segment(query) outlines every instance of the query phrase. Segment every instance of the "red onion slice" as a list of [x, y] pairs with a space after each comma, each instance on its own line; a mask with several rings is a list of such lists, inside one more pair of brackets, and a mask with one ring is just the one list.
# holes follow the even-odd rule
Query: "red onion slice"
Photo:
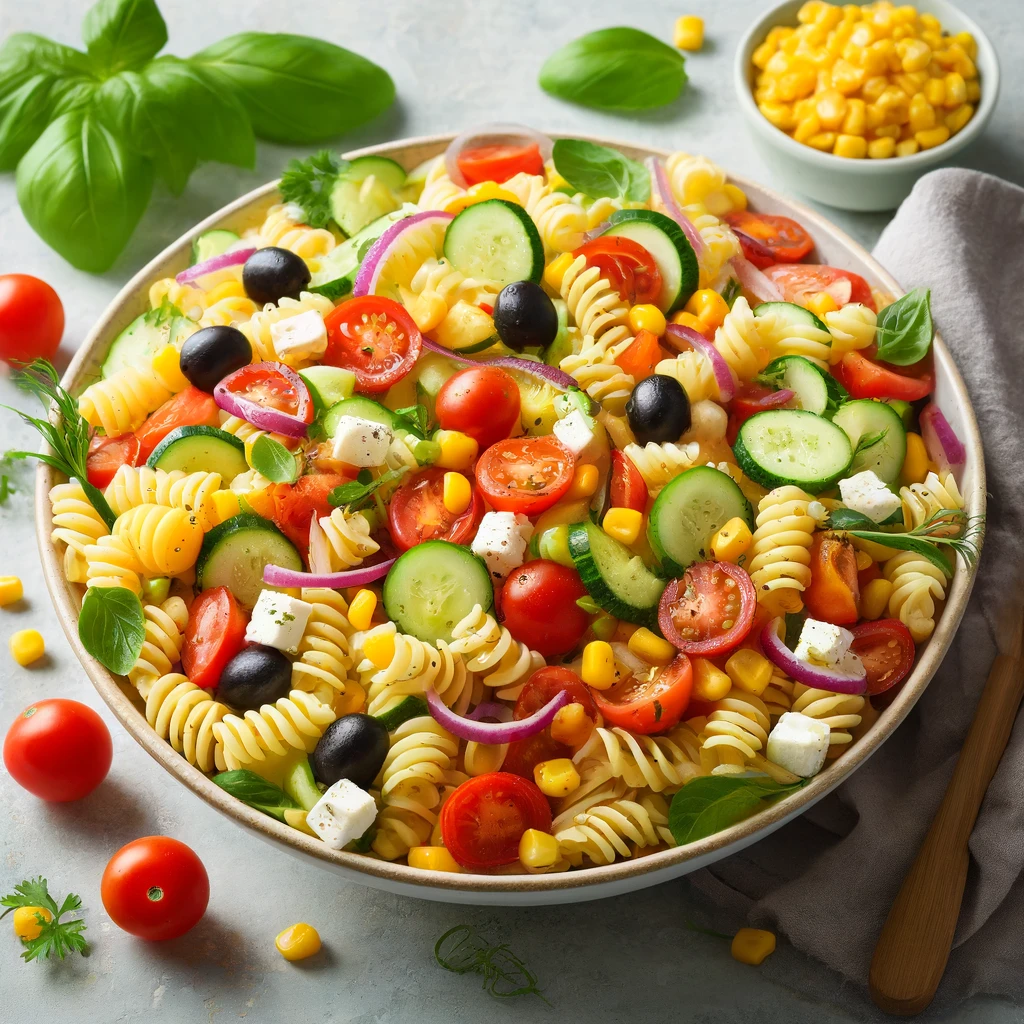
[[513, 717], [513, 710], [506, 705], [496, 702], [483, 702], [466, 714], [466, 718], [476, 721], [484, 719], [492, 719], [498, 722], [510, 722]]
[[374, 294], [383, 268], [396, 246], [401, 235], [406, 231], [427, 221], [451, 221], [454, 215], [438, 211], [425, 211], [402, 219], [391, 225], [373, 244], [367, 252], [361, 264], [355, 280], [352, 292], [353, 297], [357, 297]]
[[962, 466], [966, 460], [966, 449], [941, 411], [934, 402], [930, 402], [920, 414], [921, 433], [929, 456], [944, 470]]
[[787, 648], [779, 636], [779, 630], [784, 627], [784, 620], [776, 617], [763, 628], [760, 639], [761, 646], [766, 656], [795, 680], [808, 686], [838, 693], [857, 695], [865, 693], [867, 688], [866, 670], [858, 658], [859, 673], [850, 674], [823, 667], [809, 665], [795, 657], [794, 653]]
[[605, 220], [594, 228], [584, 233], [584, 244], [604, 234], [611, 225], [611, 220]]
[[677, 223], [686, 235], [699, 261], [706, 247], [702, 237], [693, 223], [686, 217], [674, 196], [664, 167], [656, 157], [651, 156], [646, 159], [645, 163], [652, 176], [654, 189], [667, 215]]
[[759, 270], [743, 256], [732, 257], [731, 264], [742, 287], [763, 302], [785, 301], [783, 294], [776, 284]]
[[[706, 357], [711, 364], [719, 390], [719, 400], [724, 403], [729, 401], [735, 396], [736, 381], [730, 368], [719, 350], [698, 332], [683, 325], [669, 323], [665, 333], [674, 340], [681, 340]], [[681, 346], [675, 345], [678, 349], [682, 350]]]
[[485, 744], [503, 744], [530, 737], [545, 728], [553, 719], [560, 708], [571, 701], [568, 690], [562, 690], [540, 709], [527, 718], [516, 721], [493, 723], [480, 722], [457, 714], [446, 706], [434, 689], [427, 691], [426, 697], [431, 713], [435, 720], [456, 737]]
[[472, 128], [458, 135], [449, 146], [444, 155], [446, 171], [453, 182], [464, 189], [468, 185], [458, 166], [458, 157], [463, 150], [477, 146], [504, 144], [536, 144], [545, 163], [552, 157], [553, 141], [548, 137], [527, 126], [514, 123], [492, 123]]
[[338, 589], [369, 584], [385, 576], [397, 559], [393, 558], [373, 565], [356, 569], [333, 573], [304, 572], [277, 565], [268, 565], [264, 567], [263, 582], [271, 586], [288, 587], [320, 587], [332, 589]]
[[247, 247], [228, 251], [196, 264], [177, 274], [175, 279], [178, 284], [186, 284], [208, 274], [233, 266], [243, 264], [258, 250], [254, 247]]
[[770, 249], [757, 239], [745, 232], [730, 224], [731, 231], [741, 240], [744, 251], [745, 258], [747, 253], [754, 253], [761, 259], [766, 260], [765, 267], [777, 263], [776, 256]]
[[570, 375], [559, 369], [537, 361], [512, 357], [499, 357], [492, 359], [472, 359], [444, 347], [424, 337], [422, 344], [424, 349], [449, 358], [456, 362], [471, 365], [486, 365], [499, 367], [533, 375], [562, 390], [579, 386], [576, 380]]
[[263, 406], [245, 397], [233, 394], [229, 389], [232, 379], [239, 373], [249, 373], [254, 370], [263, 369], [271, 370], [286, 378], [300, 396], [306, 395], [306, 402], [299, 405], [312, 404], [306, 384], [295, 371], [281, 363], [266, 361], [245, 367], [220, 381], [214, 389], [213, 395], [216, 405], [231, 415], [240, 417], [260, 429], [294, 438], [302, 438], [307, 435], [308, 424], [298, 417], [275, 409]]

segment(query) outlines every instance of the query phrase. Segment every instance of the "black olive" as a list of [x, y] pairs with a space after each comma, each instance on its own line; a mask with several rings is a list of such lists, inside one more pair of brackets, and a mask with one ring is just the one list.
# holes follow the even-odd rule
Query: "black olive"
[[554, 304], [540, 286], [530, 281], [517, 281], [509, 284], [502, 289], [495, 300], [493, 316], [495, 327], [502, 341], [510, 348], [519, 351], [532, 346], [546, 347], [555, 339], [558, 328], [558, 317]]
[[219, 382], [231, 373], [249, 364], [252, 359], [252, 350], [250, 342], [240, 330], [232, 326], [220, 325], [200, 329], [185, 340], [180, 353], [180, 369], [184, 376], [199, 390], [211, 393]]
[[241, 710], [257, 710], [265, 704], [272, 703], [288, 694], [291, 688], [292, 665], [289, 659], [276, 648], [255, 645], [243, 649], [230, 660], [223, 670], [217, 688], [217, 699], [233, 708]]
[[389, 737], [387, 729], [378, 719], [362, 713], [351, 713], [336, 720], [324, 731], [309, 760], [315, 777], [323, 785], [330, 786], [342, 779], [348, 779], [362, 788], [367, 788], [379, 773], [389, 749]]
[[685, 390], [675, 378], [659, 374], [655, 374], [640, 381], [635, 387], [625, 407], [630, 426], [639, 444], [675, 442], [691, 427], [690, 403]]
[[242, 276], [244, 289], [249, 297], [258, 304], [277, 303], [283, 297], [298, 298], [300, 292], [306, 288], [311, 279], [311, 273], [304, 260], [289, 250], [277, 247], [265, 247], [257, 250], [244, 264]]

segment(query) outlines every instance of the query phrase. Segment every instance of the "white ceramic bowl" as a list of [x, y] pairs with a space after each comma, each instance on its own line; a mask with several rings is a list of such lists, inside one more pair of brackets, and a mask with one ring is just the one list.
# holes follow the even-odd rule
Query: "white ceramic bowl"
[[[479, 875], [430, 872], [351, 853], [332, 851], [318, 840], [286, 826], [231, 797], [175, 751], [148, 726], [137, 694], [127, 681], [111, 674], [84, 651], [76, 631], [81, 589], [64, 579], [61, 554], [50, 538], [49, 488], [62, 478], [42, 465], [37, 478], [35, 512], [44, 575], [63, 629], [96, 688], [126, 729], [165, 769], [209, 804], [271, 843], [299, 857], [312, 857], [346, 878], [397, 893], [450, 902], [517, 905], [564, 903], [615, 895], [659, 883], [686, 874], [747, 847], [819, 801], [871, 755], [905, 717], [924, 690], [950, 644], [965, 609], [975, 573], [962, 567], [953, 578], [945, 608], [911, 675], [889, 705], [856, 745], [799, 791], [760, 814], [699, 842], [607, 866], [547, 875]], [[199, 233], [218, 227], [240, 230], [259, 222], [268, 206], [279, 200], [274, 182], [240, 198], [194, 227], [147, 265], [119, 293], [74, 358], [64, 378], [64, 385], [75, 392], [96, 373], [111, 342], [147, 305], [148, 287], [154, 280], [178, 273], [189, 264], [192, 239]], [[901, 288], [860, 246], [817, 213], [746, 179], [734, 177], [756, 211], [793, 216], [810, 232], [818, 248], [814, 259], [859, 272], [874, 288], [898, 297]], [[985, 508], [984, 463], [979, 432], [963, 382], [940, 337], [934, 341], [937, 382], [935, 398], [966, 447], [968, 455], [961, 482], [969, 515], [981, 515]], [[409, 169], [445, 149], [452, 136], [404, 140], [347, 155], [385, 154]], [[636, 159], [666, 153], [603, 139], [591, 140], [615, 146]]]
[[990, 41], [974, 21], [946, 0], [922, 0], [914, 5], [921, 11], [934, 14], [948, 32], [969, 31], [977, 41], [981, 99], [969, 124], [943, 144], [911, 156], [875, 160], [838, 157], [801, 144], [770, 123], [758, 109], [752, 93], [753, 68], [751, 56], [775, 25], [795, 25], [803, 0], [787, 0], [768, 9], [750, 27], [737, 48], [734, 69], [734, 82], [739, 104], [761, 157], [783, 183], [820, 202], [846, 210], [875, 211], [894, 209], [907, 196], [920, 175], [948, 162], [983, 131], [997, 103], [1000, 80], [998, 59]]

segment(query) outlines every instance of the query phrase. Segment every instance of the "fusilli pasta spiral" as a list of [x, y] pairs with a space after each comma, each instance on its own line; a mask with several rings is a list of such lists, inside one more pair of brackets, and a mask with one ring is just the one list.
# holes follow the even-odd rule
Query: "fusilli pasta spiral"
[[325, 255], [336, 247], [337, 241], [330, 230], [313, 228], [304, 223], [304, 215], [301, 208], [292, 204], [277, 204], [270, 208], [264, 221], [259, 230], [259, 241], [266, 246], [274, 246], [290, 250], [304, 259], [309, 260]]
[[636, 736], [624, 729], [599, 727], [594, 730], [589, 740], [573, 757], [579, 763], [594, 759], [606, 761], [611, 775], [623, 779], [629, 788], [649, 788], [658, 793], [668, 789], [677, 789], [700, 773], [699, 769], [669, 736]]
[[832, 339], [832, 333], [808, 322], [800, 321], [770, 311], [756, 316], [759, 335], [773, 356], [796, 355], [805, 357], [822, 369], [827, 370], [830, 364]]
[[338, 572], [358, 565], [366, 558], [379, 550], [379, 545], [370, 535], [371, 528], [369, 522], [361, 512], [347, 513], [343, 508], [334, 508], [331, 515], [320, 518], [319, 524], [326, 538], [328, 551], [328, 567], [323, 571]]
[[221, 474], [212, 472], [196, 472], [188, 474], [178, 470], [167, 472], [163, 470], [122, 465], [105, 491], [105, 496], [115, 515], [119, 515], [139, 505], [150, 504], [179, 508], [187, 512], [194, 513], [201, 529], [207, 531], [217, 524], [218, 517], [213, 496], [222, 486]]
[[868, 307], [858, 303], [849, 303], [841, 308], [825, 313], [824, 320], [832, 336], [830, 360], [833, 364], [839, 362], [846, 353], [866, 348], [874, 342], [876, 333], [877, 315]]
[[453, 627], [451, 651], [464, 659], [468, 670], [479, 675], [485, 685], [495, 689], [498, 697], [512, 699], [517, 696], [521, 686], [531, 674], [545, 664], [544, 658], [522, 643], [516, 641], [507, 628], [497, 623], [493, 616], [484, 612], [480, 605], [475, 605], [471, 612]]
[[421, 210], [445, 210], [449, 202], [465, 194], [465, 190], [453, 182], [447, 173], [444, 157], [440, 156], [434, 161], [427, 173], [424, 187], [419, 197], [418, 204]]
[[[261, 310], [254, 312], [250, 318], [237, 325], [250, 342], [253, 355], [253, 362], [270, 361], [280, 361], [274, 346], [271, 330], [272, 325], [303, 313], [313, 310], [325, 318], [334, 308], [332, 301], [324, 296], [309, 292], [301, 292], [298, 299], [282, 297], [277, 305], [269, 303]], [[289, 365], [301, 367], [305, 361], [291, 361]]]
[[141, 595], [142, 585], [140, 575], [143, 571], [142, 564], [129, 542], [123, 537], [116, 535], [106, 535], [97, 539], [95, 543], [85, 547], [83, 553], [86, 564], [86, 587], [123, 587]]
[[148, 416], [172, 397], [174, 382], [166, 381], [152, 365], [142, 369], [126, 366], [105, 379], [96, 382], [85, 389], [78, 401], [79, 412], [91, 426], [100, 428], [111, 437], [133, 432], [142, 424]]
[[638, 800], [625, 798], [593, 806], [587, 811], [576, 815], [571, 825], [555, 833], [562, 855], [574, 866], [579, 866], [585, 857], [593, 865], [612, 864], [617, 857], [629, 857], [633, 855], [631, 844], [638, 849], [675, 844], [668, 826], [668, 806], [664, 798], [654, 794], [646, 794]]
[[889, 600], [889, 614], [898, 617], [907, 627], [916, 643], [921, 643], [930, 636], [934, 629], [935, 601], [942, 601], [945, 597], [945, 576], [941, 570], [926, 559], [912, 551], [901, 551], [883, 564], [882, 575], [894, 585]]
[[106, 525], [86, 496], [81, 484], [75, 480], [51, 487], [49, 494], [52, 513], [52, 523], [51, 540], [62, 542], [79, 556], [84, 556], [85, 548], [107, 533]]
[[945, 471], [941, 476], [932, 471], [928, 473], [924, 482], [901, 487], [900, 493], [905, 529], [910, 530], [922, 525], [938, 512], [960, 510], [964, 508], [964, 501], [952, 473]]
[[230, 713], [228, 707], [213, 699], [209, 691], [198, 687], [181, 674], [171, 673], [155, 679], [146, 677], [140, 681], [139, 691], [144, 700], [147, 721], [160, 737], [168, 742], [192, 764], [203, 772], [224, 771], [227, 766], [214, 734], [214, 727]]
[[657, 495], [669, 481], [684, 471], [694, 466], [700, 457], [700, 445], [696, 442], [691, 442], [681, 445], [670, 443], [658, 444], [654, 442], [649, 442], [644, 446], [629, 444], [622, 450], [641, 473], [652, 497]]
[[349, 686], [359, 686], [350, 677], [352, 662], [350, 651], [350, 638], [353, 631], [347, 617], [348, 607], [340, 593], [326, 588], [302, 588], [301, 599], [313, 606], [297, 652], [298, 656], [292, 667], [292, 688], [313, 693], [322, 703], [334, 705], [338, 697], [343, 696]]
[[816, 523], [807, 510], [812, 498], [797, 486], [787, 485], [771, 490], [759, 503], [755, 530], [752, 541], [748, 571], [761, 602], [773, 591], [783, 589], [802, 591], [811, 583], [810, 550]]
[[119, 515], [112, 533], [128, 543], [146, 573], [152, 576], [175, 576], [192, 568], [196, 562], [203, 539], [203, 533], [194, 514], [179, 508], [153, 504], [141, 504]]
[[181, 285], [173, 278], [158, 279], [151, 285], [148, 294], [150, 309], [157, 309], [166, 300], [188, 318], [198, 321], [206, 307], [205, 291], [186, 285]]
[[160, 605], [146, 604], [143, 609], [145, 622], [145, 639], [138, 658], [128, 674], [129, 680], [139, 689], [144, 679], [154, 680], [169, 673], [179, 660], [184, 640], [184, 631], [188, 621], [188, 610], [183, 599], [179, 597], [170, 597]]
[[541, 175], [532, 175], [520, 172], [503, 183], [501, 187], [515, 195], [535, 223], [546, 250], [556, 252], [572, 251], [582, 245], [588, 226], [588, 213], [567, 194], [553, 191]]
[[718, 400], [720, 392], [711, 363], [707, 356], [694, 350], [690, 350], [681, 353], [673, 358], [662, 360], [656, 364], [655, 372], [675, 378], [682, 386], [691, 403], [706, 400]]
[[703, 773], [718, 774], [744, 770], [747, 765], [764, 772], [780, 782], [795, 782], [797, 777], [766, 759], [761, 752], [766, 745], [770, 723], [768, 709], [760, 698], [733, 687], [724, 699], [714, 702], [712, 712], [706, 720], [700, 736], [700, 754]]
[[798, 683], [793, 686], [793, 702], [790, 710], [824, 722], [830, 726], [828, 758], [837, 757], [852, 740], [851, 730], [856, 729], [861, 723], [861, 711], [865, 703], [865, 698], [859, 695], [841, 694], [817, 688], [812, 688]]
[[737, 377], [743, 381], [751, 380], [769, 361], [769, 349], [760, 332], [762, 318], [755, 318], [747, 300], [742, 295], [737, 298], [722, 324], [716, 331], [714, 344]]

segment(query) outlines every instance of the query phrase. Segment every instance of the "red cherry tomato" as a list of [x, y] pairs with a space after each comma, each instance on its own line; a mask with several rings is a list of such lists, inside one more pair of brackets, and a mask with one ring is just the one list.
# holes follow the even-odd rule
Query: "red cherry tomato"
[[440, 822], [444, 845], [461, 866], [474, 869], [494, 868], [517, 861], [519, 843], [523, 833], [532, 828], [549, 833], [551, 826], [551, 811], [547, 799], [534, 783], [518, 775], [503, 771], [477, 776], [459, 786], [443, 805]]
[[589, 626], [590, 618], [575, 602], [588, 592], [576, 571], [553, 561], [540, 559], [526, 563], [510, 575], [503, 586], [500, 601], [504, 624], [516, 639], [547, 658], [566, 653], [574, 649]]
[[466, 544], [471, 540], [484, 513], [484, 503], [478, 489], [471, 484], [472, 498], [468, 510], [455, 516], [444, 507], [443, 498], [445, 469], [430, 467], [407, 479], [391, 498], [388, 510], [388, 520], [392, 538], [399, 549], [405, 551], [424, 541], [438, 539], [447, 540], [457, 544]]
[[727, 562], [704, 562], [690, 566], [682, 578], [670, 581], [663, 592], [659, 607], [659, 622], [663, 635], [675, 646], [688, 655], [708, 657], [726, 653], [738, 646], [751, 631], [756, 603], [756, 592], [748, 574], [742, 568]]
[[219, 426], [219, 410], [212, 396], [190, 385], [154, 411], [136, 432], [136, 437], [140, 446], [136, 464], [145, 463], [151, 453], [171, 431], [181, 426], [192, 425]]
[[226, 585], [203, 591], [191, 606], [181, 658], [183, 671], [194, 684], [205, 689], [214, 689], [225, 666], [243, 646], [247, 622], [247, 617]]
[[864, 622], [852, 628], [854, 639], [850, 649], [860, 657], [867, 671], [867, 692], [871, 695], [878, 695], [901, 683], [912, 667], [915, 655], [915, 644], [909, 630], [901, 621], [893, 619]]
[[541, 175], [544, 170], [543, 158], [537, 143], [524, 145], [500, 144], [488, 145], [461, 150], [456, 159], [457, 166], [469, 186], [485, 181], [492, 181], [500, 185], [518, 173]]
[[632, 509], [641, 512], [645, 511], [648, 499], [648, 489], [643, 477], [633, 462], [621, 451], [614, 449], [611, 453], [611, 472], [609, 498], [611, 507]]
[[596, 267], [627, 303], [634, 304], [655, 303], [661, 293], [662, 278], [654, 257], [643, 245], [625, 236], [605, 234], [588, 242], [573, 252], [574, 257], [585, 256], [588, 266]]
[[9, 728], [4, 741], [3, 754], [4, 764], [14, 781], [39, 798], [52, 802], [66, 802], [80, 799], [94, 790], [105, 778], [111, 765], [113, 749], [109, 731], [100, 716], [91, 708], [76, 701], [65, 699], [44, 699], [36, 702], [21, 712]]
[[203, 916], [209, 901], [210, 887], [206, 868], [192, 849], [178, 840], [164, 836], [149, 836], [130, 842], [115, 853], [106, 866], [101, 881], [101, 896], [104, 907], [113, 922], [124, 931], [149, 941], [161, 941], [181, 936], [195, 926]]
[[786, 300], [804, 306], [818, 292], [827, 291], [840, 306], [850, 303], [860, 303], [874, 310], [875, 306], [870, 286], [863, 277], [853, 272], [826, 265], [780, 263], [766, 268], [762, 271], [781, 289]]
[[815, 533], [810, 552], [811, 582], [802, 594], [805, 606], [812, 617], [838, 625], [846, 625], [858, 621], [859, 587], [856, 553], [850, 541], [833, 533]]
[[666, 668], [654, 670], [649, 677], [629, 676], [607, 690], [594, 692], [594, 701], [607, 723], [644, 735], [662, 732], [671, 728], [680, 721], [689, 704], [692, 687], [692, 666], [688, 655], [681, 653]]
[[257, 498], [251, 502], [259, 513], [268, 516], [288, 538], [304, 553], [308, 548], [310, 522], [314, 515], [319, 519], [332, 513], [334, 508], [328, 501], [329, 494], [337, 487], [351, 480], [349, 476], [332, 473], [314, 473], [301, 476], [294, 484], [278, 484], [269, 489], [269, 507], [264, 510]]
[[634, 339], [615, 361], [622, 370], [633, 377], [636, 382], [654, 374], [658, 362], [662, 359], [664, 354], [661, 349], [657, 335], [647, 330], [640, 330]]
[[36, 358], [52, 359], [62, 338], [65, 320], [63, 306], [55, 290], [41, 279], [25, 274], [0, 274], [0, 358], [9, 362], [29, 363]]
[[783, 391], [775, 391], [755, 382], [746, 382], [739, 385], [736, 395], [729, 404], [730, 412], [727, 433], [727, 440], [730, 445], [734, 444], [739, 430], [745, 421], [760, 412], [783, 407], [791, 400]]
[[477, 440], [481, 451], [508, 436], [519, 422], [521, 401], [519, 387], [509, 373], [497, 367], [480, 366], [468, 368], [456, 373], [443, 384], [437, 395], [435, 406], [439, 424], [443, 429], [458, 430]]
[[342, 302], [325, 319], [328, 336], [328, 347], [322, 362], [354, 371], [357, 381], [357, 390], [368, 393], [385, 392], [410, 371], [418, 359], [422, 346], [422, 336], [411, 316], [400, 304], [391, 299], [378, 296], [362, 296]]
[[571, 451], [552, 436], [514, 438], [491, 445], [479, 459], [476, 468], [476, 480], [487, 501], [497, 510], [517, 512], [530, 516], [537, 515], [554, 505], [565, 494], [572, 482], [576, 461]]
[[893, 367], [870, 359], [860, 352], [848, 352], [833, 368], [833, 373], [853, 398], [901, 399], [907, 401], [916, 401], [930, 394], [934, 387], [934, 377], [929, 359], [910, 367]]
[[103, 435], [94, 435], [90, 440], [86, 466], [88, 482], [102, 490], [110, 483], [120, 467], [125, 464], [134, 466], [140, 462], [140, 443], [136, 435], [129, 434], [118, 437], [109, 438]]
[[288, 414], [307, 424], [313, 421], [315, 414], [315, 407], [308, 389], [299, 377], [298, 382], [285, 375], [274, 362], [261, 362], [245, 366], [227, 376], [220, 385], [231, 394], [241, 398], [245, 398], [263, 407]]
[[[757, 214], [745, 210], [732, 212], [724, 218], [739, 234], [745, 257], [762, 269], [773, 262], [794, 263], [804, 258], [813, 248], [813, 240], [806, 230], [796, 221], [785, 216]], [[749, 247], [744, 236], [748, 236], [758, 245]], [[765, 263], [763, 250], [768, 250], [768, 259]]]

